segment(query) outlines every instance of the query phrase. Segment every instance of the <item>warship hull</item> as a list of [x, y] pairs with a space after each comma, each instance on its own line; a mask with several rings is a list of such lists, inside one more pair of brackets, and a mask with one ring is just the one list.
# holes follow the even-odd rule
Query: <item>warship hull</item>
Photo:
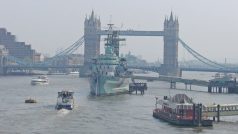
[[114, 95], [128, 93], [129, 91], [129, 85], [130, 79], [128, 78], [117, 78], [113, 77], [109, 78], [105, 77], [99, 77], [97, 78], [92, 78], [90, 79], [91, 91], [91, 95], [101, 96], [110, 95]]

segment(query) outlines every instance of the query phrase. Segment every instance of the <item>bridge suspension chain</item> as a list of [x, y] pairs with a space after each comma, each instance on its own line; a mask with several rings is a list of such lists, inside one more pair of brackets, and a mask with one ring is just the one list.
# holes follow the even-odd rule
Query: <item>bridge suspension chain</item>
[[188, 46], [184, 41], [179, 38], [178, 41], [179, 39], [179, 41], [186, 50], [198, 60], [207, 65], [212, 67], [226, 69], [224, 68], [228, 68], [227, 67], [221, 64], [215, 62], [203, 56]]
[[40, 66], [47, 65], [51, 64], [52, 62], [61, 57], [63, 57], [71, 54], [75, 52], [79, 47], [83, 45], [84, 41], [84, 36], [83, 36], [80, 38], [70, 46], [65, 49], [62, 51], [58, 53], [54, 56], [47, 60], [41, 63], [34, 63], [25, 61], [21, 59], [17, 58], [13, 56], [7, 56], [7, 60], [18, 64], [18, 65], [29, 66], [36, 65]]
[[6, 57], [8, 61], [19, 64], [20, 65], [25, 65], [23, 66], [28, 65], [33, 64], [25, 61], [23, 61], [23, 60], [10, 55], [9, 55]]
[[54, 56], [52, 57], [55, 57], [65, 55], [71, 54], [76, 51], [79, 47], [80, 46], [83, 44], [84, 40], [84, 36], [83, 36], [80, 38], [74, 43], [70, 46], [64, 50], [58, 53]]
[[62, 51], [58, 53], [57, 54], [46, 61], [40, 64], [46, 64], [46, 65], [51, 63], [57, 59], [64, 57], [73, 53], [81, 46], [83, 45], [84, 41], [84, 36], [83, 36], [80, 38], [70, 46], [65, 49]]

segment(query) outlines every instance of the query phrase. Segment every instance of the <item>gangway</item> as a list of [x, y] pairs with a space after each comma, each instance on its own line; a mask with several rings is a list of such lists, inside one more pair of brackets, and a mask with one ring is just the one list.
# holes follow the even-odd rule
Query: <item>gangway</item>
[[238, 115], [238, 104], [214, 104], [212, 105], [203, 105], [203, 107], [202, 112], [205, 117], [213, 117], [214, 120], [215, 118], [216, 116], [217, 118], [218, 123], [220, 120], [220, 116], [233, 116]]

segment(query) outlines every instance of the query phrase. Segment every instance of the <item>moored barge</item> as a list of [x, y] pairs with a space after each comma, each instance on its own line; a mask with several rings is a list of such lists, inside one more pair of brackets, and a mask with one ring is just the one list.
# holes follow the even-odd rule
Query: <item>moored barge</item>
[[[156, 99], [156, 107], [153, 111], [153, 115], [154, 117], [165, 121], [175, 125], [184, 126], [212, 126], [213, 124], [212, 120], [207, 119], [207, 117], [202, 117], [202, 104], [195, 104], [192, 100], [192, 98], [190, 98], [184, 94], [176, 94], [175, 96], [171, 97], [164, 96], [164, 99], [160, 100], [159, 101], [157, 97]], [[157, 106], [157, 104], [160, 104], [161, 106], [159, 109]]]

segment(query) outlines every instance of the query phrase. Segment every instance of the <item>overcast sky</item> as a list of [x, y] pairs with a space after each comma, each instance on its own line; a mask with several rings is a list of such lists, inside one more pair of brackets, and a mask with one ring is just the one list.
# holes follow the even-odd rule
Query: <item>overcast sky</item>
[[[180, 37], [194, 49], [203, 55], [213, 60], [223, 62], [226, 57], [228, 62], [234, 62], [238, 63], [238, 1], [236, 0], [150, 0], [0, 0], [0, 27], [5, 27], [8, 31], [17, 36], [17, 41], [24, 41], [30, 44], [39, 52], [52, 55], [59, 49], [67, 47], [83, 35], [83, 23], [86, 15], [89, 15], [93, 9], [96, 15], [101, 17], [102, 28], [105, 28], [107, 23], [111, 22], [121, 29], [148, 30], [163, 30], [163, 23], [165, 16], [169, 15], [172, 10], [179, 19], [180, 29]], [[163, 59], [163, 37], [127, 37], [126, 46], [121, 46], [121, 52], [126, 53], [129, 51], [136, 55], [141, 55], [145, 60], [154, 61], [158, 59]], [[191, 59], [192, 56], [188, 55], [184, 49], [179, 45], [179, 59], [184, 60]], [[83, 47], [78, 51], [83, 52]]]

